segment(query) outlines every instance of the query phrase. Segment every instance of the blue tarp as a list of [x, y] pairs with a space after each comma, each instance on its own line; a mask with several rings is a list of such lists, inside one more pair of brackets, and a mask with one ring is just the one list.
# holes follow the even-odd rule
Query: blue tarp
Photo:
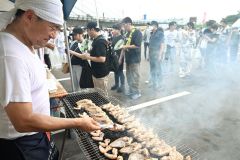
[[64, 19], [67, 20], [68, 19], [73, 7], [74, 7], [75, 4], [77, 0], [61, 0], [63, 4]]

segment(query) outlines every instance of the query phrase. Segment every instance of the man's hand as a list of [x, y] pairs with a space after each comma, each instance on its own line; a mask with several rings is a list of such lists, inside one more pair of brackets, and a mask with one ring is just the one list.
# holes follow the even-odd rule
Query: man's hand
[[123, 44], [122, 49], [125, 50], [129, 49], [129, 45], [124, 45]]
[[83, 53], [81, 56], [81, 57], [83, 60], [87, 60], [90, 59], [90, 54], [88, 53]]
[[54, 50], [55, 46], [55, 44], [51, 43], [47, 43], [45, 47], [50, 48], [48, 49]]
[[69, 50], [69, 54], [77, 56], [75, 55], [79, 55], [79, 53], [75, 52], [76, 51]]
[[82, 117], [84, 118], [79, 118], [79, 128], [84, 131], [89, 132], [97, 130], [100, 130], [101, 129], [100, 125], [96, 121], [89, 117]]
[[82, 59], [84, 59], [84, 55], [74, 51], [70, 50], [69, 49], [69, 54], [76, 56]]

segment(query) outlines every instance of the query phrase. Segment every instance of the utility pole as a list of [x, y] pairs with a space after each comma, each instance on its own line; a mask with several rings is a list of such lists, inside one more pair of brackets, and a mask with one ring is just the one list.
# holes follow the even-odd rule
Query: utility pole
[[98, 13], [97, 4], [96, 0], [94, 0], [96, 13], [97, 22], [98, 28], [100, 26], [99, 23], [99, 18]]

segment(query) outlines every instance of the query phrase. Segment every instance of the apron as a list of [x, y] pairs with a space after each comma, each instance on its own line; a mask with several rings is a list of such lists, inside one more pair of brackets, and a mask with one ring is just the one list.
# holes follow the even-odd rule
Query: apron
[[0, 154], [2, 158], [0, 159], [5, 158], [2, 160], [48, 160], [49, 156], [49, 154], [50, 144], [48, 139], [46, 133], [39, 133], [32, 135], [28, 136], [24, 136], [13, 140], [1, 139], [0, 140]]

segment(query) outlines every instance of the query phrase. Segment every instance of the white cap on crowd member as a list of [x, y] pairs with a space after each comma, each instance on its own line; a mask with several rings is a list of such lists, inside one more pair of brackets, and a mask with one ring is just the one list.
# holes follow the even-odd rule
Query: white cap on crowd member
[[14, 7], [14, 8], [7, 12], [1, 13], [0, 16], [0, 31], [6, 28], [6, 26], [12, 22], [18, 9], [20, 9], [24, 11], [29, 10], [29, 9], [34, 11], [37, 16], [45, 20], [58, 25], [63, 25], [64, 22], [63, 17], [63, 13], [62, 6], [63, 6], [60, 0], [16, 0]]

